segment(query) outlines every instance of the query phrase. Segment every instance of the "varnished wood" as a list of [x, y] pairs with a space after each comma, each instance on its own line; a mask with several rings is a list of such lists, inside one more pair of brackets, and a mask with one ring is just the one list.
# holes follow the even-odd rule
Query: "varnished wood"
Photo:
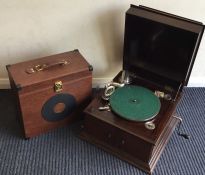
[[[92, 87], [92, 73], [89, 69], [89, 65], [87, 62], [78, 51], [72, 51], [61, 54], [46, 57], [12, 65], [7, 68], [8, 70], [11, 86], [13, 90], [16, 97], [16, 102], [19, 113], [19, 117], [22, 122], [25, 137], [28, 138], [36, 136], [40, 134], [48, 131], [55, 128], [64, 126], [71, 122], [76, 120], [82, 118], [82, 111], [86, 104], [87, 105], [90, 100], [91, 93]], [[69, 116], [62, 120], [57, 121], [53, 122], [47, 121], [43, 118], [41, 112], [42, 108], [46, 101], [55, 95], [59, 93], [54, 91], [54, 83], [59, 80], [63, 82], [63, 89], [60, 93], [68, 93], [74, 96], [76, 100], [78, 108]], [[56, 66], [41, 72], [37, 72], [33, 74], [28, 74], [25, 72], [26, 68], [33, 65], [51, 62], [58, 61], [69, 57], [70, 65], [62, 66]]]
[[[74, 76], [77, 74], [82, 74], [87, 72], [89, 68], [89, 64], [88, 63], [81, 54], [77, 51], [73, 51], [71, 52], [67, 52], [36, 59], [15, 64], [11, 65], [8, 69], [11, 74], [16, 85], [18, 84], [22, 87], [32, 86], [36, 84], [42, 83], [42, 79], [44, 82], [51, 81], [60, 77], [64, 77], [68, 75], [70, 75], [70, 77]], [[62, 61], [63, 60], [68, 61], [69, 64], [68, 64], [64, 66], [59, 66], [51, 67], [51, 68], [44, 71], [37, 72], [33, 74], [30, 74], [26, 73], [26, 69], [29, 68], [33, 67], [36, 65], [50, 64], [50, 63]]]
[[[155, 166], [179, 120], [173, 117], [177, 105], [182, 95], [183, 87], [187, 84], [205, 26], [201, 23], [157, 10], [140, 6], [131, 5], [130, 9], [126, 12], [123, 61], [123, 70], [130, 72], [131, 85], [142, 86], [149, 89], [154, 92], [161, 91], [172, 96], [172, 100], [168, 101], [164, 99], [160, 99], [161, 107], [159, 114], [152, 121], [156, 126], [154, 130], [148, 130], [145, 126], [145, 122], [131, 122], [119, 117], [111, 111], [100, 111], [97, 109], [107, 103], [101, 99], [101, 93], [99, 93], [85, 110], [85, 117], [84, 126], [82, 131], [80, 137], [125, 160], [150, 174], [153, 172]], [[114, 82], [119, 82], [121, 72], [114, 78]]]
[[[124, 70], [129, 70], [141, 77], [154, 82], [158, 84], [171, 86], [173, 89], [177, 90], [182, 83], [184, 87], [187, 85], [196, 56], [204, 30], [204, 25], [200, 22], [195, 21], [147, 7], [131, 5], [131, 6], [126, 13], [124, 40], [123, 67]], [[181, 54], [181, 49], [183, 50], [183, 54]]]
[[[141, 169], [149, 174], [153, 172], [154, 168], [168, 141], [174, 129], [179, 121], [173, 117], [177, 105], [183, 93], [178, 94], [176, 99], [171, 101], [167, 101], [163, 99], [160, 99], [161, 103], [161, 108], [159, 114], [154, 118], [154, 122], [157, 127], [153, 130], [149, 130], [145, 128], [144, 122], [132, 122], [121, 118], [112, 112], [108, 111], [99, 111], [98, 108], [105, 105], [107, 103], [101, 99], [102, 91], [95, 95], [95, 97], [89, 105], [85, 110], [85, 115], [84, 126], [82, 131], [80, 135], [81, 138], [90, 142], [111, 153], [128, 162]], [[136, 78], [132, 83], [134, 85], [143, 86], [153, 91], [158, 90], [163, 90], [161, 86], [159, 86], [152, 82]], [[115, 82], [120, 80], [120, 72], [114, 79]], [[172, 96], [175, 97], [176, 92], [172, 92]]]
[[[148, 174], [152, 174], [152, 172], [153, 172], [157, 162], [165, 147], [175, 127], [178, 122], [177, 119], [173, 118], [172, 119], [169, 126], [170, 127], [165, 128], [164, 132], [160, 140], [160, 143], [154, 146], [153, 151], [151, 151], [151, 155], [148, 162], [147, 161], [143, 161], [143, 159], [139, 159], [141, 158], [135, 155], [137, 154], [131, 154], [123, 149], [114, 145], [110, 144], [107, 142], [94, 136], [92, 133], [88, 133], [84, 128], [80, 135], [80, 138], [89, 142], [114, 155], [120, 158], [121, 159], [126, 161], [131, 164], [148, 173]], [[134, 145], [127, 145], [134, 148], [132, 149], [136, 149], [134, 150], [139, 153], [139, 152], [138, 148], [133, 146]], [[141, 154], [144, 156], [144, 150]], [[140, 146], [148, 146], [143, 144], [143, 145]], [[135, 140], [132, 141], [135, 142]]]
[[160, 113], [156, 117], [154, 122], [156, 126], [156, 130], [149, 130], [145, 128], [144, 122], [131, 122], [126, 120], [119, 117], [113, 113], [108, 111], [99, 111], [97, 107], [104, 105], [100, 97], [100, 93], [90, 104], [85, 110], [86, 115], [84, 122], [84, 126], [80, 137], [90, 142], [119, 157], [124, 160], [125, 160], [150, 174], [152, 173], [157, 162], [171, 135], [174, 129], [178, 122], [178, 120], [171, 115], [175, 112], [176, 103], [172, 103], [162, 102], [162, 107]]

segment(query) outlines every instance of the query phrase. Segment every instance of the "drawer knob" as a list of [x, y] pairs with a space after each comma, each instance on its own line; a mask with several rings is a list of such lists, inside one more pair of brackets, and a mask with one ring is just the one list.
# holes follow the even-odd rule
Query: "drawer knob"
[[82, 130], [83, 128], [84, 130], [84, 125], [83, 124], [80, 126]]
[[108, 135], [108, 138], [111, 138], [112, 136], [110, 132]]
[[125, 144], [125, 140], [121, 140], [121, 144], [124, 145]]

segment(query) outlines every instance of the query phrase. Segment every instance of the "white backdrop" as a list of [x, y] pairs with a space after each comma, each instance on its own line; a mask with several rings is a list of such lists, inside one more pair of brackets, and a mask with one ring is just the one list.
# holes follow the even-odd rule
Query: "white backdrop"
[[[8, 86], [8, 78], [5, 65], [35, 58], [72, 50], [78, 48], [81, 52], [94, 67], [94, 84], [107, 82], [122, 68], [122, 57], [124, 26], [124, 16], [126, 11], [131, 3], [138, 5], [140, 4], [189, 18], [205, 23], [205, 0], [171, 0], [167, 1], [159, 0], [140, 0], [136, 1], [126, 0], [85, 0], [11, 0], [0, 0], [0, 88], [4, 88]], [[194, 86], [205, 86], [205, 37], [203, 37], [201, 46], [199, 50], [190, 80], [189, 85]]]

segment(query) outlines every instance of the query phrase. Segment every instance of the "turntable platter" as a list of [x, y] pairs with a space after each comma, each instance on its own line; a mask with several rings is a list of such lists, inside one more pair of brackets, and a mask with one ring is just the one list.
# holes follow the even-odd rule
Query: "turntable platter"
[[112, 111], [114, 112], [121, 117], [128, 120], [135, 121], [147, 121], [153, 118], [159, 113], [161, 105], [159, 98], [151, 91], [150, 90], [140, 86], [136, 86], [128, 85], [121, 88], [116, 89], [114, 93], [111, 95], [109, 100]]

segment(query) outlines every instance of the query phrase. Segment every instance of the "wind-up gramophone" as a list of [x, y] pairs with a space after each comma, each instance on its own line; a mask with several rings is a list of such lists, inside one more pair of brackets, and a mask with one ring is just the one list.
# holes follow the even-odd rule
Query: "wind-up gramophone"
[[203, 24], [198, 22], [142, 6], [136, 6], [132, 5], [126, 13], [124, 41], [123, 69], [103, 91], [98, 93], [90, 104], [85, 110], [86, 115], [81, 136], [84, 139], [94, 144], [151, 174], [163, 150], [176, 126], [181, 119], [175, 116], [175, 109], [182, 95], [183, 87], [187, 85], [189, 78], [204, 30]]

